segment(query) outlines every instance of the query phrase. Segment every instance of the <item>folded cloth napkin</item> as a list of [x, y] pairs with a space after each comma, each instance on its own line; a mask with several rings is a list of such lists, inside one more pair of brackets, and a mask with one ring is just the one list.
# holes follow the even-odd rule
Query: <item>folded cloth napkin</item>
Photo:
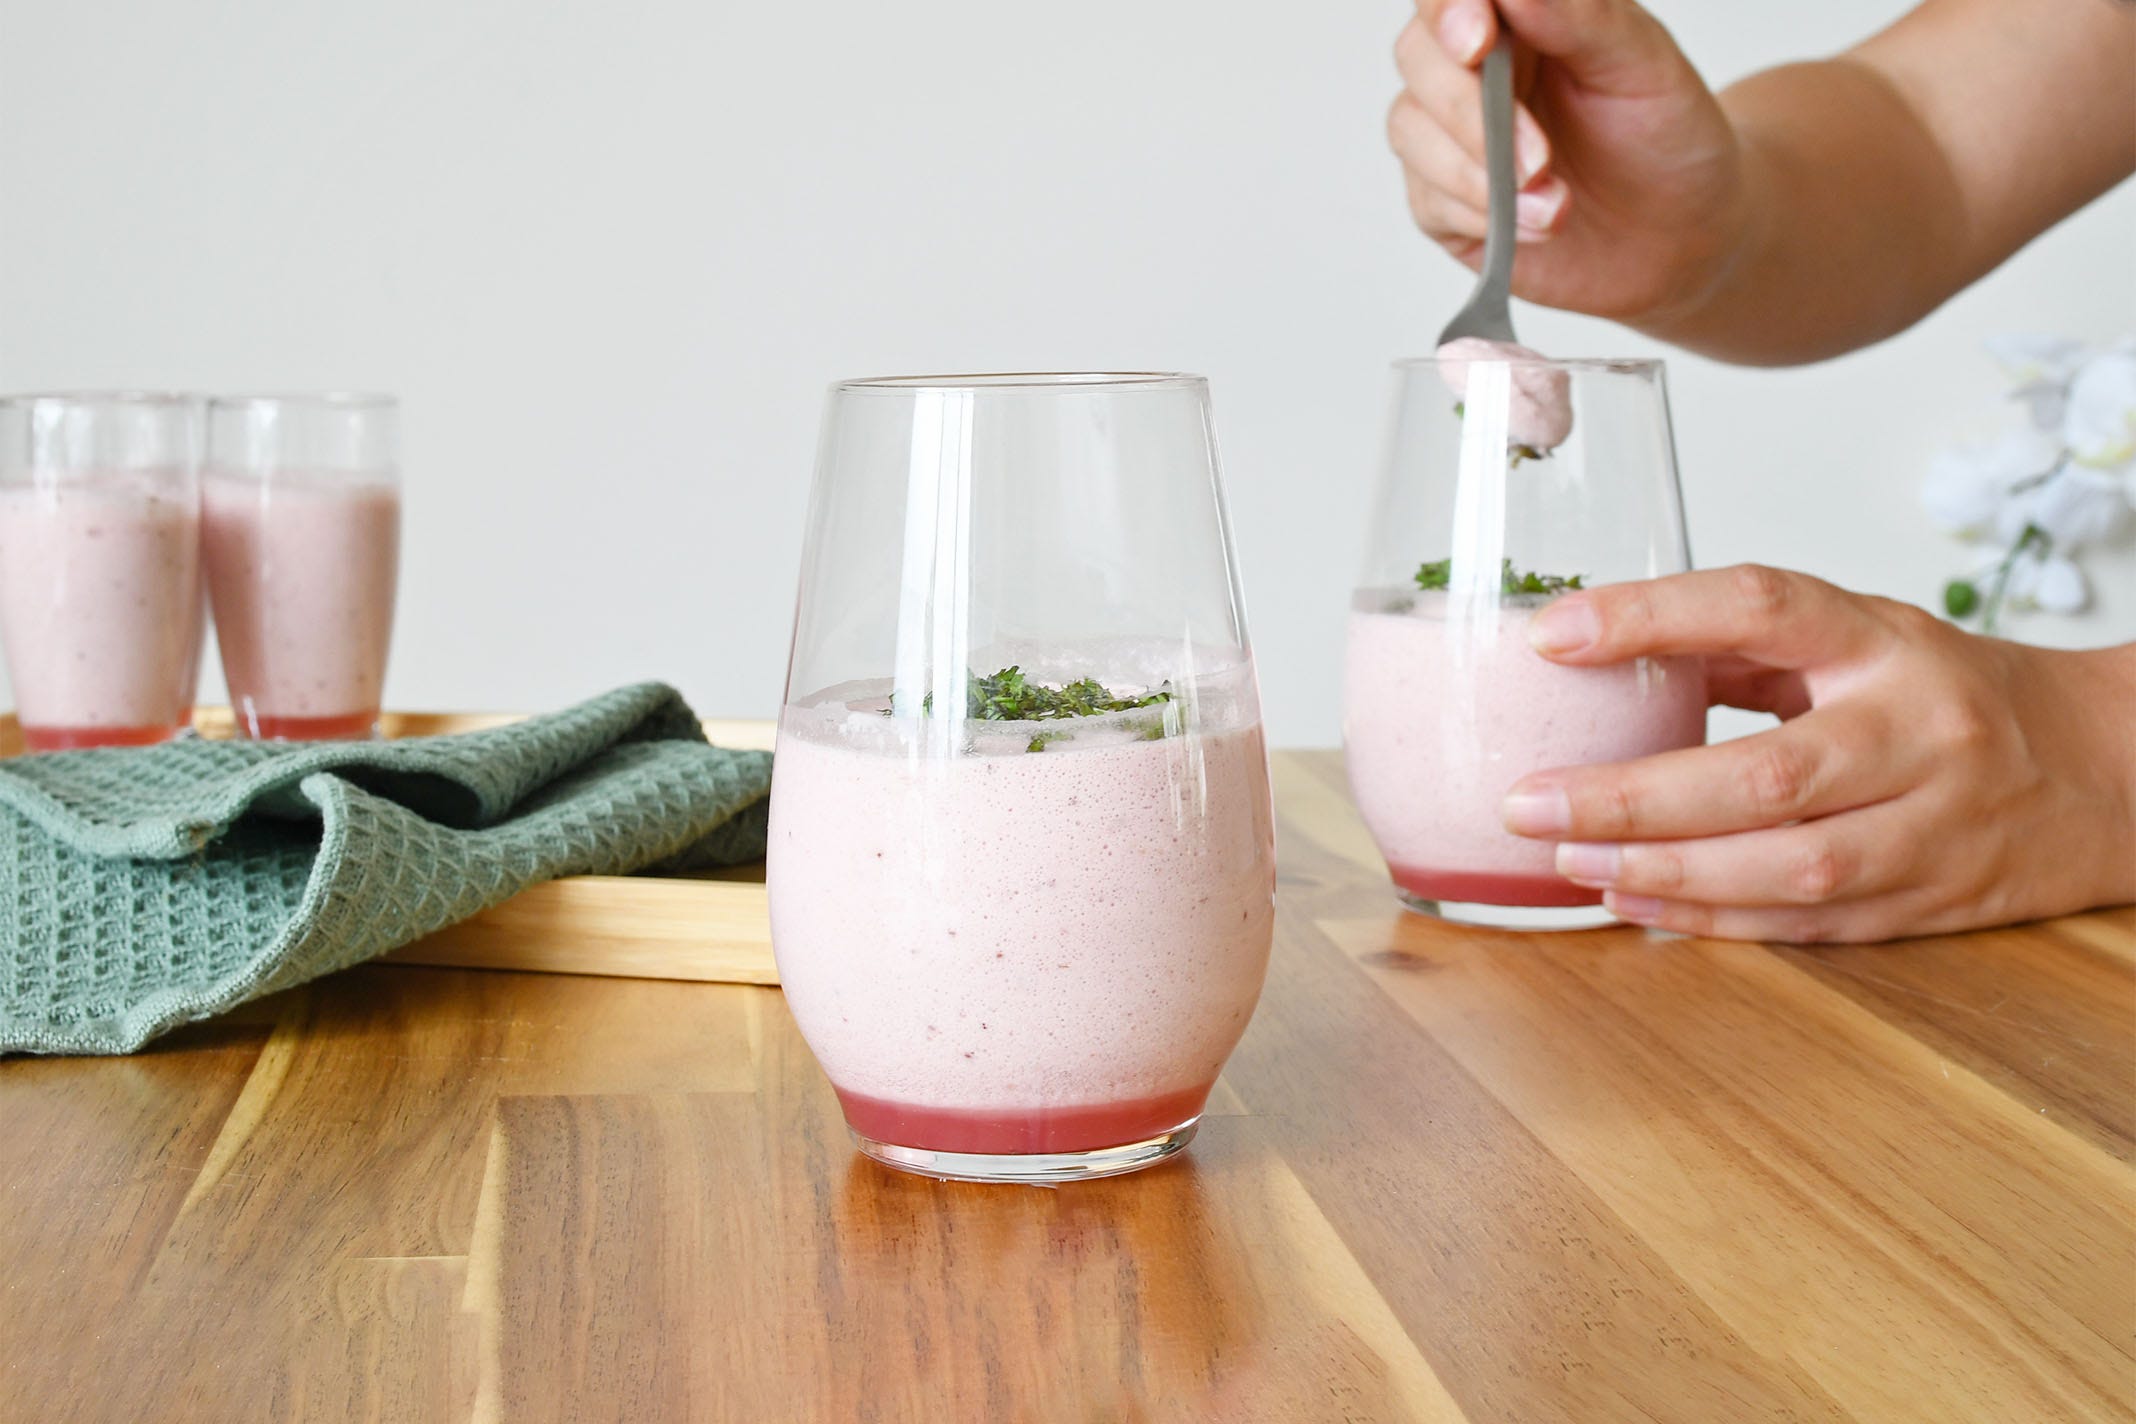
[[673, 688], [647, 683], [618, 690], [562, 712], [480, 732], [386, 742], [299, 745], [189, 740], [146, 749], [91, 750], [0, 760], [0, 1052], [127, 1053], [163, 1031], [365, 960], [478, 912], [545, 878], [743, 863], [764, 854], [770, 755], [708, 746], [696, 716]]

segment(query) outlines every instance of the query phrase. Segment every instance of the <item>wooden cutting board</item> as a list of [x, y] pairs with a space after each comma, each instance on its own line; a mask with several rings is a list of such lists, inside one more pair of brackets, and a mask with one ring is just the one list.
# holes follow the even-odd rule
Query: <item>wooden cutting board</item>
[[[762, 864], [680, 877], [573, 877], [536, 885], [490, 910], [385, 956], [387, 963], [776, 985], [778, 978], [771, 948]], [[388, 712], [380, 721], [388, 738], [435, 735], [478, 730], [518, 720], [524, 714]], [[723, 747], [770, 749], [776, 725], [770, 721], [712, 720], [704, 724], [709, 739]], [[232, 737], [234, 721], [228, 708], [202, 708], [195, 715], [195, 727], [204, 737]], [[20, 729], [13, 715], [0, 715], [0, 757], [22, 752]]]

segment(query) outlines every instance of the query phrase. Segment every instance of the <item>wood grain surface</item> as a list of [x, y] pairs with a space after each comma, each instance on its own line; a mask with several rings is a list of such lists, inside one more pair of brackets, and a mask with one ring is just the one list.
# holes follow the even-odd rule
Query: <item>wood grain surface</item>
[[1848, 1421], [2129, 1421], [2136, 1409], [2136, 912], [2118, 910], [2008, 930], [1863, 948], [1797, 949], [1661, 938], [1626, 929], [1554, 937], [1457, 930], [1398, 911], [1328, 753], [1276, 757], [1281, 844], [1278, 945], [1261, 1008], [1190, 1151], [1155, 1171], [1055, 1190], [941, 1184], [880, 1170], [851, 1152], [832, 1097], [773, 988], [370, 965], [181, 1032], [131, 1059], [0, 1060], [0, 1420], [1005, 1420]]

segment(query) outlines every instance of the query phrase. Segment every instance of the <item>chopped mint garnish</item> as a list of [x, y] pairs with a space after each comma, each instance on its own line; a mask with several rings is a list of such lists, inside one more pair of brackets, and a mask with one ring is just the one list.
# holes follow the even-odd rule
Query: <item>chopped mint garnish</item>
[[[1515, 570], [1509, 557], [1502, 561], [1501, 589], [1503, 593], [1511, 595], [1553, 595], [1583, 589], [1585, 575], [1558, 576]], [[1439, 590], [1449, 588], [1452, 562], [1451, 558], [1423, 563], [1414, 577], [1417, 585], [1422, 590]]]
[[1173, 700], [1169, 682], [1156, 692], [1137, 698], [1120, 698], [1095, 679], [1083, 678], [1055, 688], [1031, 681], [1017, 666], [1010, 666], [987, 678], [969, 678], [967, 686], [967, 717], [983, 720], [1048, 720], [1098, 715], [1165, 704]]
[[[1174, 694], [1169, 680], [1156, 691], [1137, 697], [1121, 697], [1093, 678], [1083, 678], [1055, 687], [1033, 681], [1014, 664], [988, 677], [967, 676], [966, 717], [983, 721], [1047, 721], [1092, 716], [1164, 705], [1173, 701]], [[1043, 732], [1030, 738], [1026, 751], [1041, 752], [1054, 740], [1073, 740], [1072, 732]], [[1160, 720], [1144, 733], [1146, 739], [1157, 740], [1168, 734], [1166, 724]], [[922, 715], [933, 715], [932, 693], [922, 700]], [[882, 715], [895, 715], [895, 694]]]

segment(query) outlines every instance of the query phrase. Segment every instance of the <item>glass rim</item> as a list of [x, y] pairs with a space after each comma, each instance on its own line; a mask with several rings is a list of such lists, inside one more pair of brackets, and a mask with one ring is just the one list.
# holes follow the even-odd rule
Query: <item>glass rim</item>
[[123, 388], [106, 390], [91, 389], [0, 392], [0, 407], [24, 408], [45, 405], [81, 406], [102, 405], [157, 409], [203, 405], [208, 398], [196, 392]]
[[206, 399], [210, 409], [240, 410], [263, 407], [284, 407], [355, 411], [385, 410], [397, 407], [399, 397], [387, 392], [349, 390], [330, 390], [313, 392], [248, 392], [212, 395]]
[[1665, 369], [1664, 358], [1641, 358], [1579, 357], [1573, 358], [1481, 356], [1473, 357], [1444, 357], [1435, 355], [1399, 358], [1391, 364], [1397, 370], [1454, 365], [1503, 365], [1516, 368], [1602, 371], [1629, 374], [1659, 373]]
[[1205, 376], [1182, 372], [1103, 372], [1012, 372], [881, 376], [847, 379], [833, 383], [832, 390], [839, 393], [900, 393], [916, 391], [948, 392], [1066, 390], [1114, 391], [1184, 389], [1206, 386]]

